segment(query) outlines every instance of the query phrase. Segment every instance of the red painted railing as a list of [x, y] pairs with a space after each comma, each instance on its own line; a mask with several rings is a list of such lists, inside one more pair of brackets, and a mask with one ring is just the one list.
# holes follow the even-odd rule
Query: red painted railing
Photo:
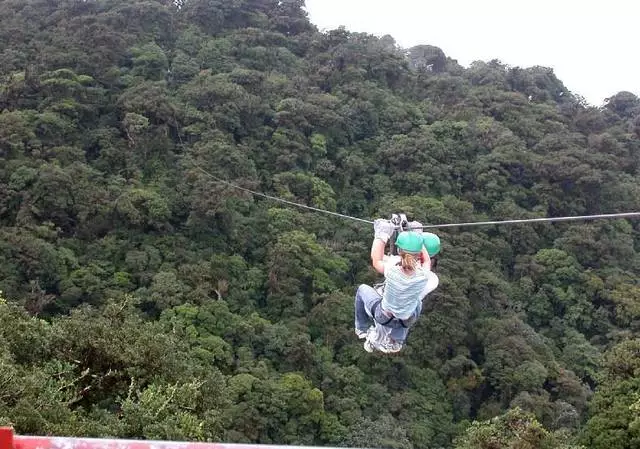
[[15, 435], [11, 427], [0, 427], [0, 449], [286, 449], [336, 449], [334, 448], [317, 448], [306, 446], [264, 445], [242, 444], [208, 443], [179, 442], [163, 441], [141, 440], [104, 439], [90, 438], [48, 437]]

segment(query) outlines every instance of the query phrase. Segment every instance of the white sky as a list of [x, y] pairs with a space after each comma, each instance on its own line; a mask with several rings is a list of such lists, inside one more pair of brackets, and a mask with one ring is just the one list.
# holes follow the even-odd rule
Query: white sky
[[472, 61], [498, 59], [507, 65], [525, 67], [537, 65], [553, 68], [556, 75], [571, 92], [583, 96], [590, 104], [601, 105], [606, 98], [622, 90], [630, 91], [640, 96], [640, 55], [638, 51], [640, 32], [640, 2], [634, 0], [381, 0], [305, 0], [310, 19], [321, 30], [331, 30], [343, 25], [350, 31], [370, 33], [379, 36], [389, 34], [404, 48], [422, 44], [436, 45], [466, 68]]

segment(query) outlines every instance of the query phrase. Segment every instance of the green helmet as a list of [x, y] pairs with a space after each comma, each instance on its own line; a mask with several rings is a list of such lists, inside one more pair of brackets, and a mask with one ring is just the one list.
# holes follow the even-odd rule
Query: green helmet
[[398, 248], [406, 252], [411, 253], [420, 253], [422, 249], [423, 245], [423, 240], [419, 233], [414, 232], [410, 231], [405, 231], [399, 233], [395, 243]]
[[422, 234], [423, 243], [430, 257], [432, 257], [436, 255], [440, 252], [441, 246], [440, 240], [438, 236], [432, 233], [426, 232]]

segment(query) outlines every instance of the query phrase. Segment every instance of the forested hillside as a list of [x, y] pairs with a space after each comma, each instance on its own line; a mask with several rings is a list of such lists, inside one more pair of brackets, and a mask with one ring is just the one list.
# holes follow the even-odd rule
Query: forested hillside
[[640, 100], [629, 92], [614, 93], [602, 109], [585, 104], [545, 67], [516, 68], [492, 60], [463, 68], [435, 46], [400, 49], [390, 37], [379, 38], [342, 29], [321, 33], [307, 19], [303, 0], [39, 0], [1, 0], [0, 11], [0, 424], [14, 424], [17, 433], [28, 434], [400, 448], [492, 448], [496, 447], [622, 449], [640, 445], [640, 241], [638, 220], [621, 220], [437, 229], [444, 246], [439, 264], [440, 287], [431, 295], [403, 353], [393, 356], [367, 354], [353, 332], [353, 296], [358, 285], [378, 280], [369, 264], [372, 226], [269, 201], [217, 182], [216, 178], [295, 202], [366, 219], [402, 212], [426, 224], [481, 220], [640, 211]]

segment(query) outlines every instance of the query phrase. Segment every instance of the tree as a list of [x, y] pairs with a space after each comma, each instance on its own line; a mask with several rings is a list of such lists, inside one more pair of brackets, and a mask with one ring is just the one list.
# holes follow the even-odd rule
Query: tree
[[474, 422], [456, 442], [455, 449], [487, 449], [497, 447], [520, 449], [550, 448], [565, 449], [580, 449], [584, 447], [572, 444], [560, 435], [555, 435], [545, 430], [532, 415], [524, 413], [519, 409], [515, 408], [500, 416], [488, 421], [480, 422]]
[[640, 379], [638, 375], [638, 351], [640, 351], [640, 342], [636, 339], [621, 342], [605, 353], [604, 368], [598, 375], [598, 386], [590, 407], [590, 417], [580, 441], [589, 447], [598, 448], [624, 448], [633, 447], [639, 440], [640, 436], [638, 432], [637, 421], [638, 417], [637, 402], [640, 392]]

